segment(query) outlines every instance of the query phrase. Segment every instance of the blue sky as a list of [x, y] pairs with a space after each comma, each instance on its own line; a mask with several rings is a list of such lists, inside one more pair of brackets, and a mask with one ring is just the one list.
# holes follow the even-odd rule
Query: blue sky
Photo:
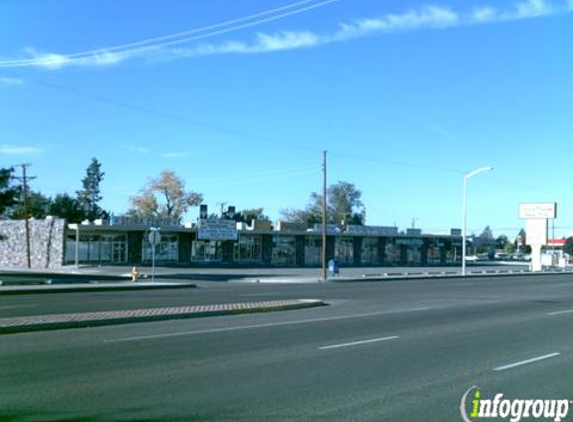
[[573, 201], [568, 174], [572, 136], [573, 82], [573, 0], [394, 1], [348, 0], [212, 0], [208, 1], [158, 0], [0, 0], [0, 168], [23, 162], [32, 162], [33, 188], [50, 195], [77, 190], [92, 156], [101, 160], [106, 176], [102, 185], [103, 207], [120, 214], [128, 209], [130, 197], [162, 169], [172, 169], [186, 180], [188, 188], [201, 192], [214, 210], [222, 201], [243, 208], [262, 206], [271, 217], [278, 218], [280, 208], [305, 206], [310, 192], [321, 189], [321, 150], [329, 150], [329, 182], [352, 181], [362, 191], [369, 224], [408, 227], [413, 223], [431, 233], [461, 226], [462, 174], [476, 168], [493, 165], [494, 171], [469, 180], [469, 230], [479, 233], [487, 224], [498, 234], [514, 235], [524, 224], [516, 217], [520, 202], [558, 201], [557, 235], [573, 233]]

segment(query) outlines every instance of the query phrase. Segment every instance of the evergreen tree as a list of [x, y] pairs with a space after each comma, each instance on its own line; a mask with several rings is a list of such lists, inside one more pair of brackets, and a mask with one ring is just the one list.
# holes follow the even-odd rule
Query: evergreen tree
[[17, 203], [16, 196], [18, 191], [11, 184], [13, 168], [2, 168], [0, 171], [0, 216], [5, 215], [6, 212]]
[[92, 220], [104, 217], [108, 214], [99, 206], [99, 202], [102, 198], [100, 191], [100, 184], [104, 177], [105, 173], [101, 171], [101, 164], [96, 158], [92, 158], [90, 165], [86, 168], [86, 175], [82, 181], [83, 189], [76, 192], [78, 201], [81, 208], [85, 214], [85, 218]]

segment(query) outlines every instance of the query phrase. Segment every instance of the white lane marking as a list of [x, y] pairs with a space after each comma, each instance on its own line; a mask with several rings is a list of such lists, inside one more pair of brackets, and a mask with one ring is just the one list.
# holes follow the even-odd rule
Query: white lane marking
[[515, 363], [495, 368], [493, 369], [496, 371], [501, 371], [532, 363], [543, 360], [555, 357], [561, 355], [561, 353], [557, 352], [546, 355], [530, 359]]
[[168, 333], [112, 339], [105, 339], [103, 343], [110, 343], [154, 339], [204, 334], [241, 330], [262, 328], [300, 324], [329, 321], [356, 318], [403, 313], [427, 310], [432, 308], [414, 308], [412, 309], [398, 310], [382, 312], [383, 311], [368, 313], [344, 315], [329, 317], [280, 322], [259, 324], [217, 328], [191, 331]]
[[571, 310], [567, 310], [552, 312], [547, 314], [547, 315], [552, 316], [564, 314], [573, 313], [573, 309], [569, 309]]
[[324, 350], [338, 348], [353, 346], [366, 344], [390, 340], [397, 339], [400, 337], [398, 336], [390, 336], [388, 337], [380, 338], [365, 340], [346, 343], [331, 345], [319, 347], [320, 350]]
[[36, 305], [12, 305], [8, 306], [0, 306], [0, 310], [18, 309], [21, 308], [33, 308], [38, 306]]

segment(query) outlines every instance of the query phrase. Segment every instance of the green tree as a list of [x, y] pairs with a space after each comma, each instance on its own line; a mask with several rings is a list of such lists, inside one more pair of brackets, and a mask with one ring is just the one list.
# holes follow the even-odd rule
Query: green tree
[[25, 210], [24, 204], [23, 191], [21, 187], [17, 187], [16, 190], [16, 204], [10, 208], [9, 213], [10, 218], [18, 219], [27, 218], [31, 218], [42, 219], [49, 215], [49, 211], [51, 203], [51, 199], [40, 192], [32, 191], [27, 191], [27, 205]]
[[[365, 224], [366, 213], [364, 205], [361, 200], [361, 191], [356, 188], [354, 184], [340, 180], [339, 182], [328, 187], [327, 192], [327, 224], [345, 225], [348, 224], [361, 225]], [[307, 206], [304, 210], [300, 210], [289, 208], [280, 211], [281, 217], [284, 221], [290, 222], [305, 223], [309, 226], [322, 222], [322, 195], [313, 191], [310, 196], [309, 202]]]
[[508, 237], [504, 235], [501, 235], [497, 237], [495, 241], [495, 247], [496, 249], [505, 250], [506, 246], [509, 244], [510, 244]]
[[2, 168], [0, 171], [0, 216], [4, 215], [10, 209], [17, 203], [17, 189], [12, 186], [11, 182], [13, 169], [11, 168]]
[[569, 256], [573, 256], [573, 237], [568, 237], [565, 242], [563, 248], [564, 253], [568, 254]]
[[290, 208], [286, 208], [279, 211], [281, 220], [286, 222], [297, 223], [301, 223], [305, 224], [309, 227], [322, 222], [322, 210], [309, 209], [307, 206], [307, 209], [301, 210]]
[[86, 215], [78, 199], [75, 198], [66, 193], [60, 193], [62, 194], [57, 194], [50, 205], [49, 214], [56, 217], [65, 218], [68, 223], [79, 223], [85, 219]]
[[199, 205], [203, 200], [203, 196], [199, 193], [185, 190], [185, 184], [184, 180], [172, 171], [165, 170], [160, 173], [159, 177], [149, 180], [147, 184], [141, 189], [139, 195], [131, 198], [131, 208], [128, 213], [131, 215], [143, 218], [170, 218], [179, 221], [190, 207]]
[[85, 213], [85, 217], [90, 220], [93, 220], [104, 217], [108, 214], [98, 205], [102, 198], [100, 191], [100, 184], [106, 174], [101, 170], [101, 163], [96, 158], [92, 158], [90, 165], [86, 168], [86, 175], [82, 180], [82, 189], [76, 192], [79, 203], [82, 209]]
[[338, 183], [329, 187], [327, 192], [328, 204], [328, 213], [331, 217], [329, 220], [334, 224], [343, 224], [365, 225], [366, 212], [364, 205], [361, 200], [361, 191], [356, 188], [354, 184], [340, 180]]
[[254, 208], [252, 209], [245, 209], [240, 211], [235, 214], [234, 220], [238, 222], [244, 222], [251, 226], [252, 220], [270, 222], [270, 218], [263, 213], [263, 208]]

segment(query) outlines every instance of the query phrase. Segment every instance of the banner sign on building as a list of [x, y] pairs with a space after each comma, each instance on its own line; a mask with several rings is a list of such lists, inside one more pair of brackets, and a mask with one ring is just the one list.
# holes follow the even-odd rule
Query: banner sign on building
[[350, 225], [346, 225], [346, 234], [360, 235], [383, 236], [390, 236], [398, 234], [398, 228], [393, 226], [370, 226]]
[[164, 228], [167, 227], [179, 228], [183, 226], [182, 225], [179, 218], [171, 218], [167, 217], [165, 218], [153, 217], [149, 218], [130, 216], [114, 216], [113, 221], [113, 225], [138, 226], [143, 226], [148, 227], [155, 226]]
[[198, 227], [198, 239], [203, 240], [238, 240], [238, 233], [236, 227], [236, 223], [234, 220], [214, 219], [200, 219]]
[[519, 218], [524, 219], [555, 219], [556, 217], [557, 205], [554, 201], [550, 203], [525, 203], [519, 205]]

